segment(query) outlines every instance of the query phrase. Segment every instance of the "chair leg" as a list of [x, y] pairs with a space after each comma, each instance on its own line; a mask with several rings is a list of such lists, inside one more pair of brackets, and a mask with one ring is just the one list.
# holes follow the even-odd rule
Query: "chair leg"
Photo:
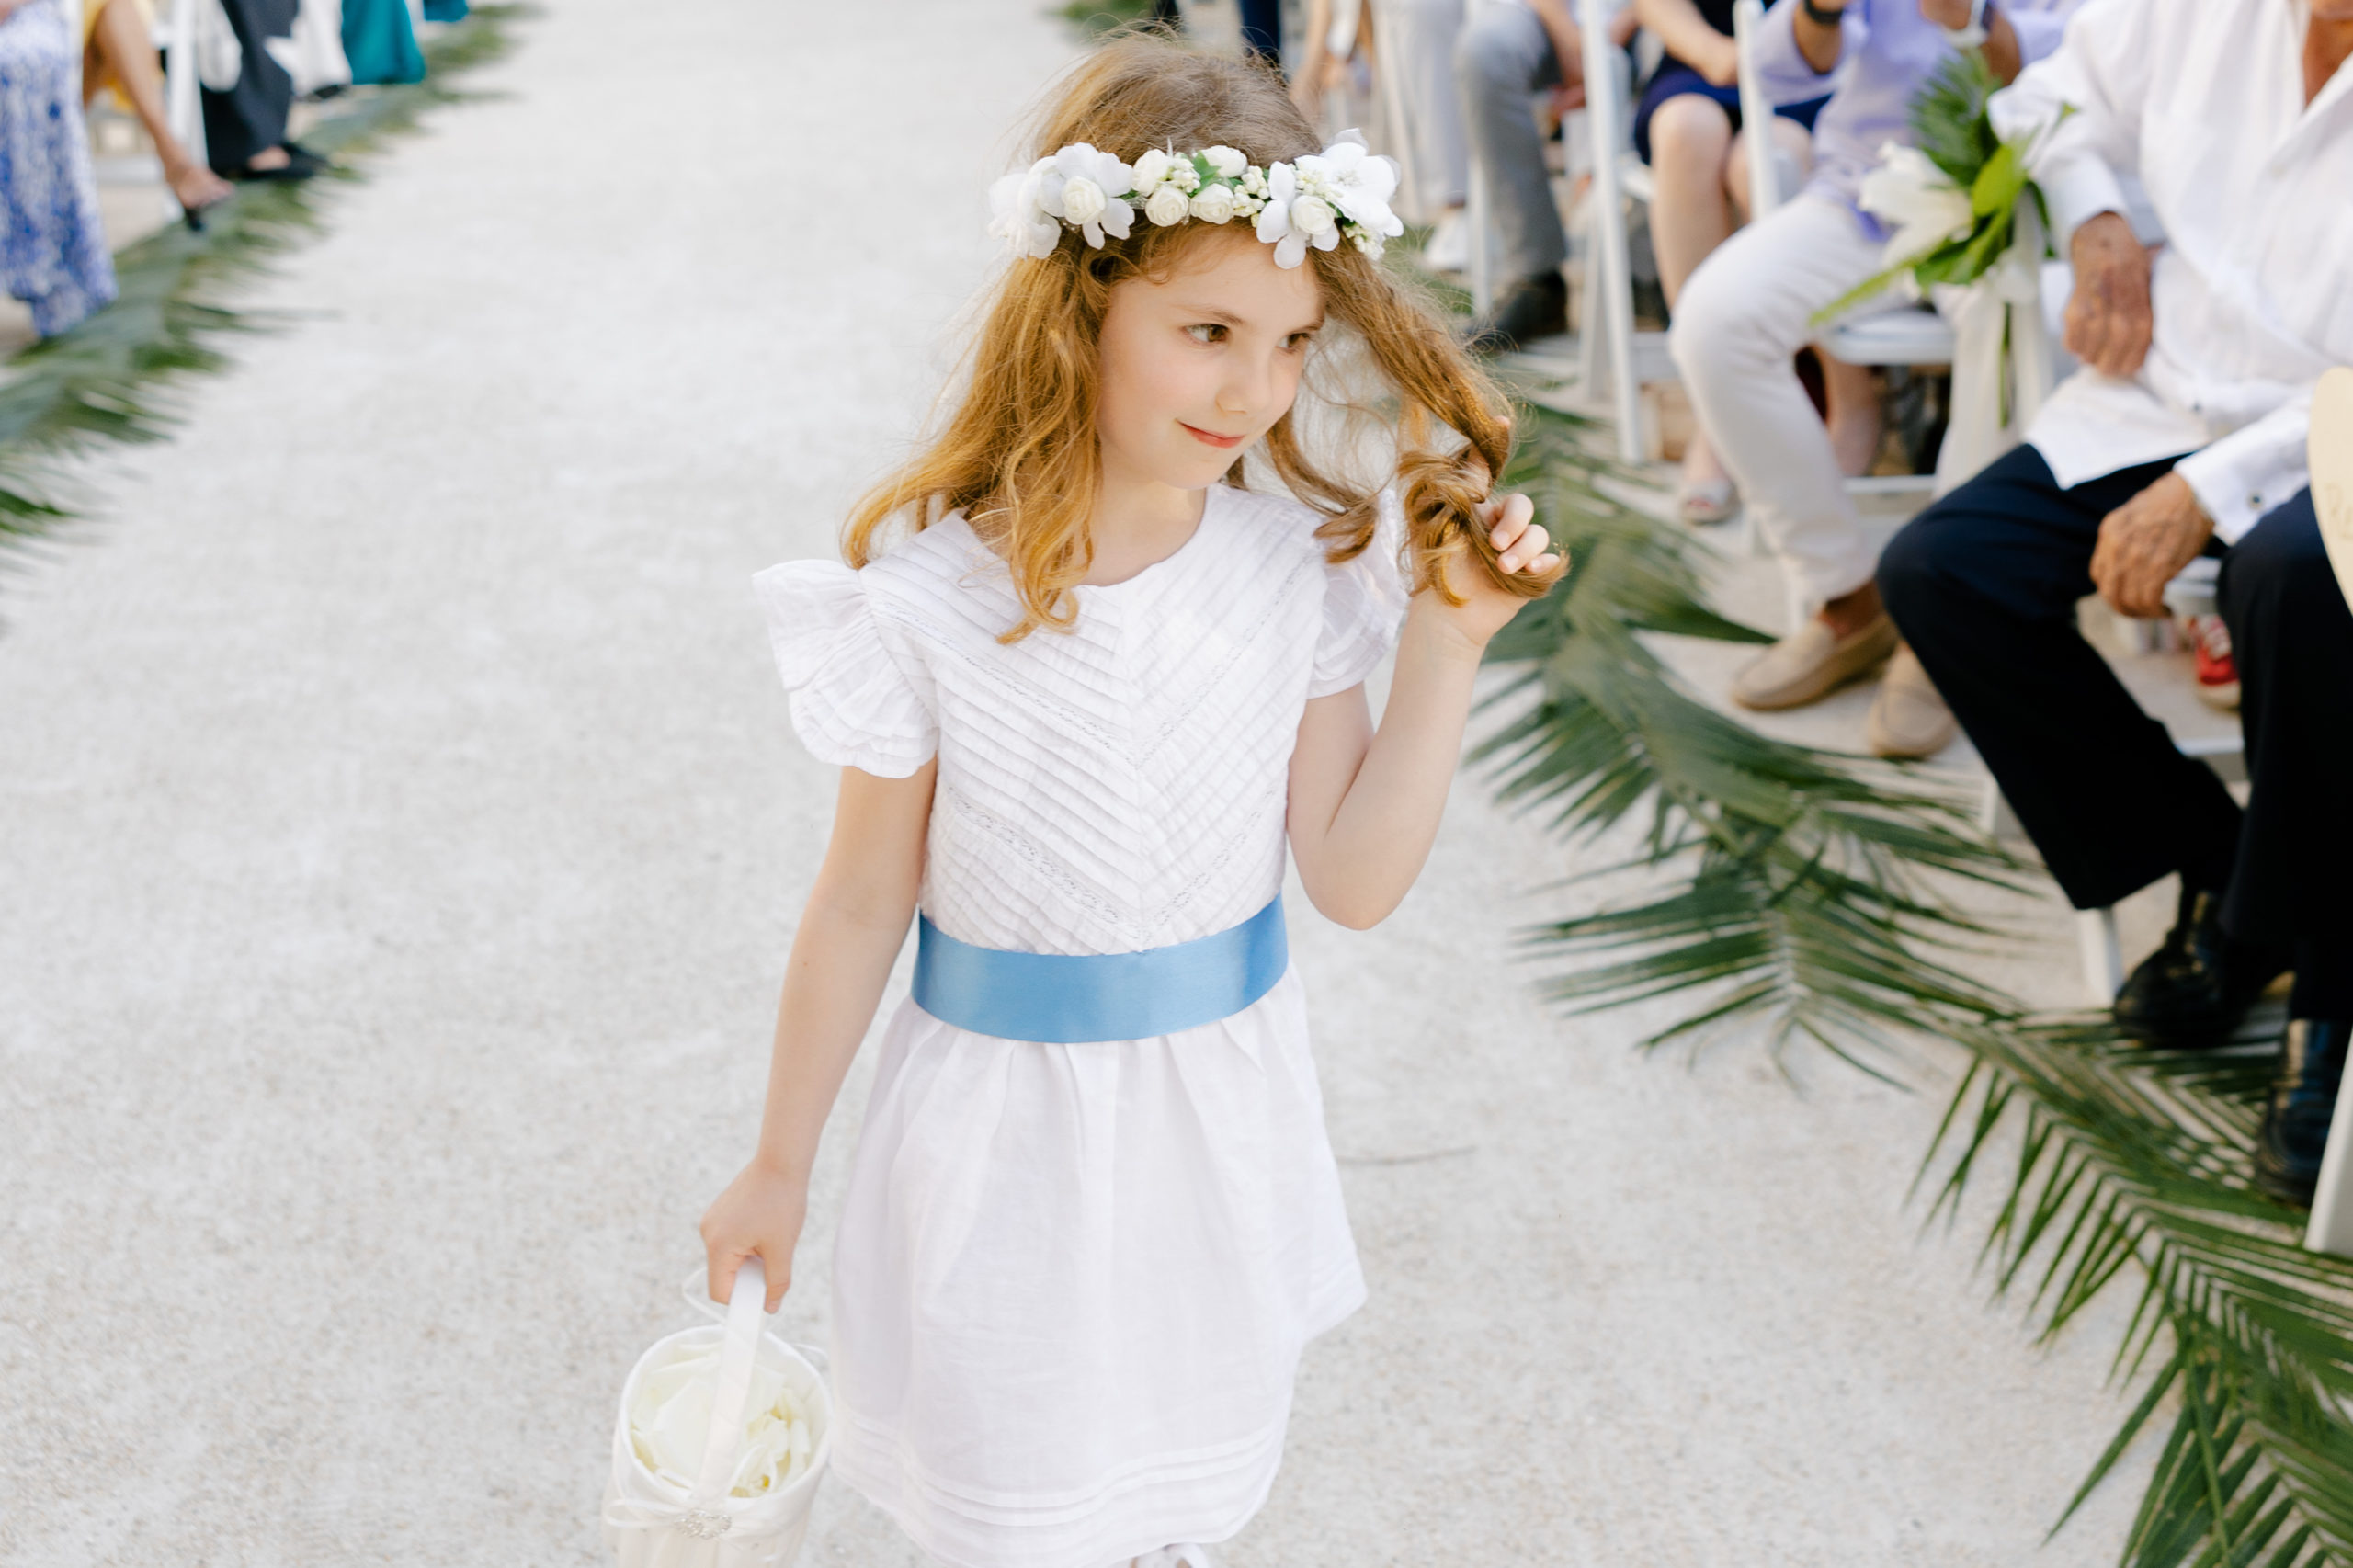
[[2104, 1006], [2114, 1002], [2123, 980], [2121, 953], [2113, 907], [2106, 907], [2076, 912], [2084, 978], [2093, 1004]]
[[1474, 153], [1469, 159], [1465, 212], [1468, 271], [1474, 313], [1484, 318], [1494, 307], [1492, 210], [1486, 176], [1482, 164]]
[[1582, 206], [1583, 222], [1577, 227], [1583, 254], [1579, 261], [1580, 284], [1577, 301], [1577, 350], [1578, 385], [1581, 396], [1588, 401], [1598, 401], [1606, 372], [1603, 359], [1607, 333], [1607, 314], [1600, 301], [1607, 284], [1601, 256], [1602, 238], [1596, 211], [1595, 198], [1590, 192]]
[[2339, 1095], [2317, 1180], [2304, 1243], [2307, 1250], [2353, 1257], [2353, 1096]]

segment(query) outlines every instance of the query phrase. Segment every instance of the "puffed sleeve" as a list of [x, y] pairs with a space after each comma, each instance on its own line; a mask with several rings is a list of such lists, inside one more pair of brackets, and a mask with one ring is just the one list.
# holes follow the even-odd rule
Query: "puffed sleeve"
[[1393, 646], [1407, 608], [1410, 585], [1399, 562], [1404, 531], [1403, 511], [1393, 490], [1384, 490], [1377, 500], [1375, 538], [1365, 551], [1348, 562], [1327, 565], [1323, 619], [1308, 694], [1311, 699], [1344, 691], [1366, 679]]
[[905, 665], [913, 660], [891, 648], [859, 573], [835, 562], [795, 561], [759, 572], [753, 579], [796, 731], [807, 749], [821, 761], [892, 778], [910, 776], [937, 753], [937, 727], [933, 711]]

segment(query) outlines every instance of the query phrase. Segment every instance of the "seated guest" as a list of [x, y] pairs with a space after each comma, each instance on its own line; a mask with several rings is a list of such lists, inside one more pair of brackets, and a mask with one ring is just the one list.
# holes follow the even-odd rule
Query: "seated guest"
[[[1650, 208], [1651, 234], [1664, 291], [1671, 312], [1693, 269], [1748, 218], [1750, 150], [1742, 123], [1732, 0], [1635, 0], [1635, 17], [1664, 44], [1665, 55], [1640, 97], [1631, 130], [1635, 151], [1654, 170], [1655, 190]], [[1677, 503], [1683, 520], [1696, 525], [1722, 521], [1734, 510], [1733, 486], [1701, 431], [1695, 431], [1686, 448]], [[1802, 174], [1811, 166], [1811, 129], [1825, 97], [1779, 108], [1772, 129], [1774, 142]]]
[[[1553, 107], [1563, 113], [1584, 104], [1584, 70], [1578, 29], [1568, 0], [1507, 2], [1481, 6], [1461, 33], [1454, 55], [1457, 83], [1469, 141], [1482, 169], [1501, 243], [1499, 275], [1506, 281], [1489, 316], [1473, 325], [1469, 342], [1482, 352], [1506, 351], [1567, 330], [1567, 288], [1560, 269], [1568, 254], [1530, 99], [1540, 90], [1551, 88]], [[1628, 9], [1613, 24], [1612, 40], [1622, 46], [1634, 28], [1633, 14]]]
[[220, 0], [241, 54], [240, 74], [233, 85], [222, 91], [207, 85], [201, 93], [208, 160], [215, 171], [233, 180], [292, 180], [308, 178], [324, 165], [323, 160], [289, 141], [286, 132], [294, 90], [292, 76], [268, 51], [267, 40], [290, 38], [299, 8], [298, 0]]
[[[1669, 341], [1700, 426], [1798, 586], [1809, 618], [1736, 677], [1732, 699], [1755, 710], [1799, 708], [1872, 672], [1895, 651], [1897, 638], [1873, 585], [1874, 551], [1844, 480], [1867, 470], [1880, 435], [1875, 387], [1870, 370], [1824, 359], [1832, 419], [1826, 430], [1793, 368], [1793, 356], [1816, 336], [1815, 313], [1880, 269], [1884, 231], [1855, 204], [1861, 182], [1887, 142], [1909, 142], [1909, 107], [1934, 72], [1981, 36], [1985, 61], [2004, 81], [2056, 47], [2075, 0], [1788, 0], [1767, 13], [1755, 46], [1758, 74], [1777, 103], [1815, 98], [1842, 73], [1815, 122], [1813, 176], [1800, 196], [1720, 245], [1688, 280]], [[1870, 743], [1883, 756], [1929, 756], [1952, 738], [1952, 720], [1909, 657], [1893, 670], [1873, 707]]]
[[85, 108], [101, 89], [112, 85], [147, 131], [163, 167], [165, 182], [185, 212], [193, 214], [229, 197], [233, 187], [195, 158], [171, 131], [164, 101], [162, 74], [157, 62], [151, 0], [86, 0], [82, 12], [83, 51], [82, 93]]
[[[2179, 918], [2160, 950], [2133, 971], [2114, 1006], [2126, 1035], [2172, 1046], [2225, 1039], [2268, 981], [2294, 968], [2287, 1057], [2256, 1155], [2257, 1176], [2277, 1194], [2309, 1199], [2325, 1138], [2353, 1008], [2353, 619], [2325, 559], [2305, 466], [2312, 388], [2326, 368], [2353, 362], [2345, 264], [2353, 247], [2353, 0], [2092, 0], [2060, 51], [1995, 99], [1995, 124], [2006, 136], [2048, 129], [2029, 162], [2075, 272], [2065, 340], [2085, 366], [2060, 387], [2018, 447], [1912, 522], [1888, 548], [1879, 575], [1895, 616], [2075, 907], [2105, 906], [2169, 872], [2180, 875]], [[2075, 600], [2094, 589], [2126, 616], [2160, 616], [2165, 585], [2196, 556], [2221, 547], [2219, 597], [2238, 664], [2251, 799], [2244, 812], [2208, 767], [2182, 755], [2075, 630]], [[2153, 256], [2126, 224], [2120, 179], [2142, 180], [2167, 238]]]
[[11, 295], [29, 304], [36, 330], [45, 337], [63, 332], [116, 297], [116, 282], [101, 220], [77, 82], [81, 43], [56, 0], [0, 0], [0, 277]]

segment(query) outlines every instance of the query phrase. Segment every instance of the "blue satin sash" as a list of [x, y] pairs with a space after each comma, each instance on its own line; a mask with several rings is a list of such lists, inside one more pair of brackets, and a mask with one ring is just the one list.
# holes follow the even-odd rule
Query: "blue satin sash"
[[926, 1013], [958, 1028], [1008, 1040], [1046, 1043], [1076, 1043], [1147, 1039], [1214, 1022], [1244, 1010], [1267, 993], [1289, 969], [1287, 934], [1279, 896], [1243, 924], [1196, 940], [1135, 952], [1096, 955], [1040, 954], [980, 948], [944, 935], [926, 916], [920, 919], [912, 997]]

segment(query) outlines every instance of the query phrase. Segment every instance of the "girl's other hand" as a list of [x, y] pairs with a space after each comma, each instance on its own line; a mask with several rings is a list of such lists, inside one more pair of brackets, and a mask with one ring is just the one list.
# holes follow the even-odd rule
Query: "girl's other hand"
[[[1464, 599], [1462, 605], [1449, 606], [1434, 591], [1415, 596], [1415, 606], [1442, 619], [1453, 630], [1481, 648], [1526, 605], [1534, 601], [1505, 591], [1478, 565], [1457, 557], [1448, 562], [1447, 585]], [[1532, 502], [1525, 494], [1516, 494], [1482, 502], [1476, 512], [1498, 554], [1498, 565], [1505, 574], [1540, 576], [1553, 570], [1561, 562], [1560, 554], [1550, 551], [1547, 531], [1534, 521]]]
[[790, 1286], [793, 1253], [806, 1215], [806, 1180], [756, 1161], [744, 1168], [711, 1205], [701, 1221], [700, 1234], [706, 1247], [710, 1294], [714, 1302], [726, 1303], [741, 1262], [756, 1254], [762, 1259], [767, 1281], [766, 1312], [776, 1312]]

